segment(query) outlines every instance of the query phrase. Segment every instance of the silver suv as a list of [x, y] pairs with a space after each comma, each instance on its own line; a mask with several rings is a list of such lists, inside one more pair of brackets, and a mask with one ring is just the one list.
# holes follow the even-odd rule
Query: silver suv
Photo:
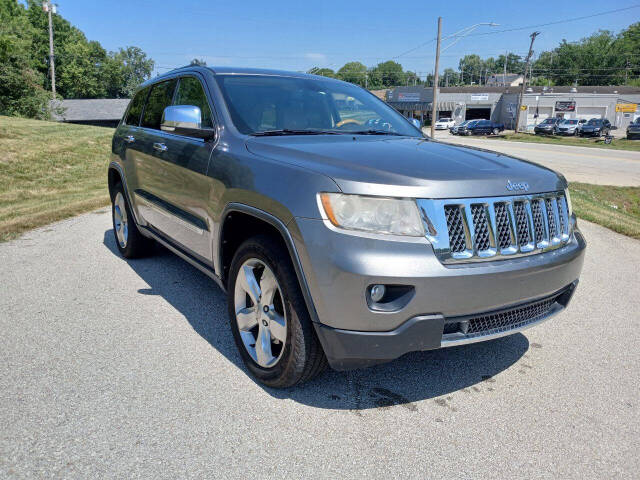
[[227, 292], [231, 331], [246, 366], [263, 384], [282, 388], [313, 378], [327, 365], [341, 371], [388, 361], [412, 351], [434, 349], [496, 338], [538, 324], [566, 307], [576, 287], [583, 263], [585, 242], [576, 225], [565, 179], [547, 168], [499, 154], [428, 140], [412, 123], [364, 89], [337, 80], [290, 72], [224, 68], [184, 67], [147, 82], [136, 93], [114, 135], [108, 183], [113, 205], [113, 226], [118, 249], [126, 259], [152, 253], [151, 240], [160, 243], [215, 280]]

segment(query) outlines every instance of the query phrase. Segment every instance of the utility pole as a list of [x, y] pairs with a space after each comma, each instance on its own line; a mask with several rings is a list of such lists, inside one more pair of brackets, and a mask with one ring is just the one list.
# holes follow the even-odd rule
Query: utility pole
[[44, 11], [48, 13], [49, 41], [49, 54], [50, 72], [51, 78], [52, 96], [55, 100], [56, 95], [55, 72], [55, 58], [54, 54], [53, 33], [52, 17], [52, 13], [55, 13], [55, 5], [51, 4], [52, 3], [48, 0], [42, 3]]
[[431, 124], [430, 133], [432, 139], [435, 135], [435, 127], [437, 107], [438, 74], [439, 66], [440, 54], [441, 34], [442, 18], [438, 16], [438, 31], [437, 38], [436, 57], [435, 61], [434, 82], [432, 100], [432, 107]]
[[504, 64], [503, 79], [503, 86], [506, 86], [506, 80], [507, 68], [507, 64], [508, 52], [505, 52]]
[[515, 131], [517, 133], [519, 129], [519, 123], [523, 97], [526, 87], [527, 75], [527, 71], [529, 67], [531, 58], [533, 53], [533, 47], [535, 39], [541, 32], [534, 32], [530, 35], [531, 39], [530, 47], [528, 54], [526, 58], [526, 62], [523, 74], [523, 80], [520, 93], [518, 102], [518, 106], [516, 114], [516, 118]]

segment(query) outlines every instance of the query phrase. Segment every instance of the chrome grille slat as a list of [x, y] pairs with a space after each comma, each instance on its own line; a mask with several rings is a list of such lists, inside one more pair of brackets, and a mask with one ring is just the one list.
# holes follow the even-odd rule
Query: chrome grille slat
[[482, 261], [534, 254], [560, 247], [568, 242], [571, 237], [573, 224], [568, 215], [567, 203], [563, 191], [539, 194], [465, 199], [418, 200], [419, 207], [429, 219], [430, 229], [426, 236], [432, 244], [439, 259], [444, 263], [469, 262]]

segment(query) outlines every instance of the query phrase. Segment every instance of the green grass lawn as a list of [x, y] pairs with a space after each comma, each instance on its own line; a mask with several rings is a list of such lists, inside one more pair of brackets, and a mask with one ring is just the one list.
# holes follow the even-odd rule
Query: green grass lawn
[[107, 186], [107, 171], [113, 129], [107, 128], [84, 126], [0, 116], [0, 241], [15, 237], [27, 230], [110, 204]]
[[[30, 229], [108, 205], [107, 174], [113, 129], [48, 122], [0, 116], [0, 241], [13, 238]], [[573, 183], [570, 187], [574, 209], [579, 217], [602, 225], [620, 233], [640, 239], [640, 187], [615, 187]]]
[[572, 136], [540, 135], [536, 135], [525, 133], [509, 133], [499, 136], [492, 136], [486, 137], [489, 139], [524, 142], [533, 143], [541, 143], [557, 145], [563, 145], [578, 146], [619, 150], [640, 151], [640, 140], [628, 140], [625, 138], [614, 138], [611, 144], [605, 144], [603, 138], [583, 138]]
[[617, 232], [640, 240], [640, 187], [622, 187], [604, 186], [579, 183], [570, 183], [570, 193], [574, 210], [579, 219], [584, 219], [599, 224]]

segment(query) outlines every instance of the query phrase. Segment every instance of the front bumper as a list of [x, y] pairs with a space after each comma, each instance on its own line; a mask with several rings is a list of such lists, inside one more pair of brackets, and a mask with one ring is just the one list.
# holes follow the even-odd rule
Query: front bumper
[[[578, 280], [584, 259], [585, 241], [577, 229], [569, 242], [560, 249], [525, 257], [469, 264], [443, 265], [437, 258], [426, 238], [389, 239], [382, 235], [356, 236], [333, 229], [322, 220], [297, 218], [289, 226], [299, 254], [305, 276], [317, 315], [316, 329], [330, 364], [337, 369], [347, 369], [391, 360], [411, 351], [432, 349], [447, 346], [445, 324], [485, 312], [492, 312], [544, 298], [566, 289]], [[388, 311], [376, 311], [367, 304], [367, 288], [374, 284], [411, 286], [414, 290], [411, 299], [399, 308]]]

